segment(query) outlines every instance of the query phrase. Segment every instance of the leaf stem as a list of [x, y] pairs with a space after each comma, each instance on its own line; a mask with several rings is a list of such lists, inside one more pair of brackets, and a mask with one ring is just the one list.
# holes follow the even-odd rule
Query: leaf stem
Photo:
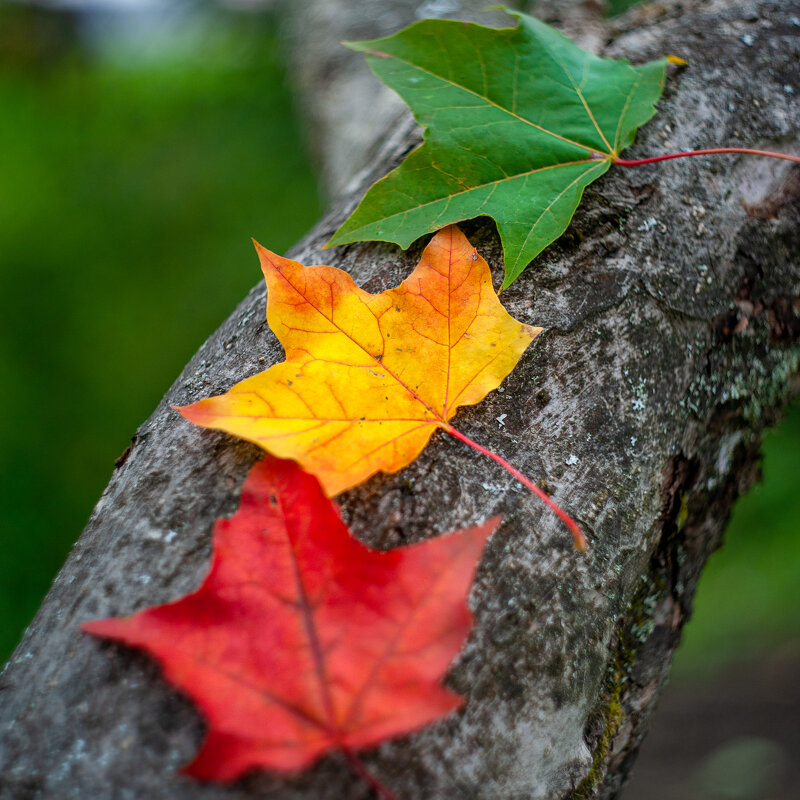
[[732, 153], [756, 155], [782, 159], [800, 163], [800, 156], [796, 156], [777, 152], [746, 148], [724, 147], [681, 152], [636, 160], [613, 159], [614, 164], [625, 167], [633, 167], [672, 159], [695, 156]]
[[444, 428], [448, 433], [474, 449], [498, 463], [523, 485], [530, 490], [546, 504], [564, 523], [572, 533], [576, 549], [583, 551], [586, 550], [587, 544], [585, 537], [577, 523], [540, 488], [499, 455], [484, 447], [454, 428], [448, 426]]
[[398, 800], [400, 799], [374, 775], [368, 769], [359, 758], [355, 755], [351, 749], [341, 744], [340, 749], [348, 763], [355, 773], [367, 783], [385, 800]]

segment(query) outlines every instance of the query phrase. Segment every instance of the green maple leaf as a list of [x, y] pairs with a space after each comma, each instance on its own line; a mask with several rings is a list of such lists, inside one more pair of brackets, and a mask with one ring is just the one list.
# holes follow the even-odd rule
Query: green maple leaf
[[419, 237], [454, 222], [484, 215], [495, 219], [503, 245], [505, 264], [504, 287], [509, 285], [534, 257], [565, 230], [586, 186], [607, 171], [621, 150], [632, 143], [636, 129], [652, 117], [663, 88], [666, 58], [636, 67], [626, 61], [601, 58], [580, 49], [557, 31], [525, 14], [508, 11], [520, 21], [516, 28], [496, 29], [454, 21], [423, 20], [389, 37], [348, 45], [365, 53], [375, 74], [402, 97], [425, 130], [424, 143], [397, 168], [371, 188], [353, 214], [331, 238], [329, 245], [368, 240], [392, 241], [405, 248]]

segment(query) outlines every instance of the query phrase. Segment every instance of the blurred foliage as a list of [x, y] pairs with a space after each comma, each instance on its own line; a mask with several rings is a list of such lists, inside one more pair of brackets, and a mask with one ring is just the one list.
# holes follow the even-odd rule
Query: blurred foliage
[[53, 13], [34, 5], [14, 5], [0, 0], [0, 70], [7, 71], [35, 73], [51, 68], [57, 69], [66, 58], [74, 59], [81, 54], [77, 44], [79, 32], [79, 19], [75, 14], [67, 12]]
[[780, 785], [782, 774], [788, 771], [787, 755], [777, 743], [765, 738], [741, 737], [729, 741], [718, 747], [703, 760], [689, 777], [684, 796], [684, 800], [757, 800], [761, 798], [781, 797]]
[[[126, 64], [95, 58], [77, 43], [75, 18], [0, 5], [0, 417], [0, 506], [2, 510], [0, 574], [0, 663], [9, 654], [83, 526], [131, 435], [152, 410], [191, 355], [261, 277], [250, 236], [280, 252], [297, 240], [319, 216], [319, 197], [286, 85], [274, 20], [256, 15], [216, 17], [194, 47]], [[45, 44], [19, 40], [45, 31]]]
[[623, 13], [633, 6], [642, 4], [648, 0], [605, 0], [606, 10], [607, 16], [612, 17]]
[[766, 432], [763, 447], [763, 481], [737, 502], [721, 549], [712, 555], [700, 581], [695, 601], [695, 613], [686, 628], [683, 642], [676, 656], [673, 672], [674, 679], [711, 679], [732, 661], [756, 660], [777, 648], [800, 648], [800, 463], [800, 402], [789, 409], [779, 428]]

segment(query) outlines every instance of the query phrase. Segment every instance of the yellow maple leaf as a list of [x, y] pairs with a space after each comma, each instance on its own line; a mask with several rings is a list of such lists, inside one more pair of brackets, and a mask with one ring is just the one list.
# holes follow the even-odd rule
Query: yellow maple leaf
[[492, 287], [489, 267], [456, 226], [450, 226], [434, 236], [414, 271], [399, 287], [374, 295], [358, 288], [347, 273], [330, 266], [305, 266], [257, 246], [268, 289], [267, 320], [286, 351], [287, 360], [233, 386], [229, 392], [179, 409], [184, 416], [198, 425], [220, 429], [254, 442], [279, 457], [294, 459], [318, 478], [329, 497], [365, 481], [379, 471], [396, 472], [416, 458], [437, 428], [445, 428], [459, 406], [477, 403], [501, 383], [542, 328], [520, 324], [505, 311]]
[[[504, 309], [492, 286], [489, 267], [455, 225], [435, 234], [411, 275], [399, 287], [374, 295], [358, 288], [347, 273], [329, 266], [305, 266], [256, 245], [268, 288], [267, 320], [287, 353], [285, 361], [233, 386], [227, 393], [178, 409], [187, 419], [201, 426], [222, 430], [253, 442], [277, 456], [292, 459], [318, 478], [329, 497], [358, 485], [379, 471], [396, 472], [416, 458], [438, 427], [497, 460], [530, 487], [534, 486], [503, 460], [454, 430], [449, 422], [460, 406], [475, 404], [500, 385], [541, 329], [515, 321]], [[533, 488], [574, 530], [578, 527], [537, 488]]]

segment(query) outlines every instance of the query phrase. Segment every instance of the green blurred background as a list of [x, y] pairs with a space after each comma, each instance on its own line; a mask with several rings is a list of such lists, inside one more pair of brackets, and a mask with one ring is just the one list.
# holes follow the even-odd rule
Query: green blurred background
[[[320, 195], [287, 83], [278, 22], [268, 9], [243, 11], [198, 2], [134, 3], [126, 11], [79, 13], [8, 2], [0, 4], [0, 504], [0, 664], [9, 655], [76, 538], [136, 427], [148, 416], [183, 365], [260, 276], [250, 237], [283, 252], [309, 228], [321, 211]], [[800, 494], [797, 490], [800, 407], [795, 407], [764, 444], [766, 481], [737, 505], [724, 548], [712, 559], [699, 587], [697, 608], [676, 661], [674, 681], [686, 685], [718, 680], [734, 663], [768, 659], [778, 651], [800, 651]]]
[[161, 11], [75, 14], [10, 3], [0, 6], [0, 508], [0, 662], [10, 654], [108, 481], [115, 459], [199, 346], [261, 277], [251, 237], [280, 252], [289, 247], [314, 223], [321, 209], [318, 190], [289, 90], [275, 21], [270, 14], [224, 12], [172, 3]]

